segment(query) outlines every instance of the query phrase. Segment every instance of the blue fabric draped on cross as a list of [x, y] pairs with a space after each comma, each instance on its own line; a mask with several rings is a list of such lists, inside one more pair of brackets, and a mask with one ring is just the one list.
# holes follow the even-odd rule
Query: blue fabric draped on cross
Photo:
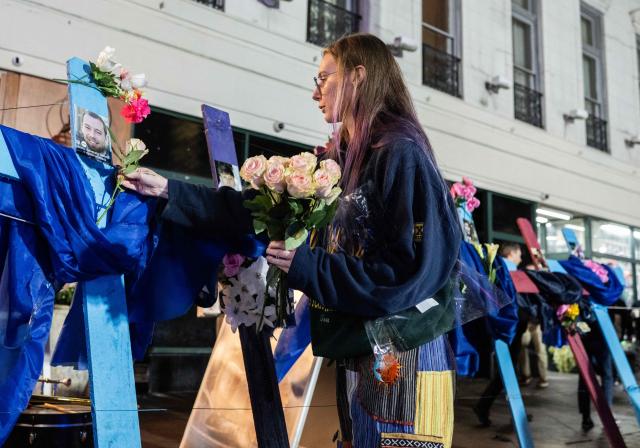
[[[0, 180], [0, 212], [34, 222], [35, 226], [7, 218], [0, 218], [0, 429], [0, 446], [7, 437], [19, 414], [26, 406], [41, 370], [52, 317], [55, 288], [67, 283], [93, 279], [104, 275], [125, 274], [133, 353], [142, 356], [151, 336], [154, 321], [173, 318], [186, 312], [193, 304], [199, 290], [214, 278], [217, 266], [225, 253], [232, 251], [254, 256], [264, 252], [264, 244], [252, 238], [230, 243], [197, 240], [179, 229], [166, 226], [149, 229], [157, 201], [128, 193], [120, 194], [114, 205], [108, 227], [100, 230], [96, 224], [96, 205], [90, 184], [74, 151], [44, 139], [0, 126], [21, 182]], [[87, 365], [82, 304], [76, 299], [65, 324], [55, 356], [57, 363]]]
[[[494, 341], [498, 339], [510, 344], [515, 334], [518, 321], [518, 312], [515, 288], [510, 276], [506, 265], [501, 257], [496, 257], [493, 265], [496, 272], [496, 285], [499, 290], [510, 298], [511, 302], [498, 310], [489, 310], [481, 326], [477, 321], [458, 327], [448, 335], [456, 357], [456, 370], [459, 375], [467, 377], [475, 376], [480, 368], [480, 352], [484, 350], [492, 350], [492, 343], [486, 339], [489, 335]], [[462, 262], [474, 268], [480, 273], [484, 273], [484, 266], [478, 253], [472, 244], [466, 242], [461, 245], [460, 252], [460, 258]]]
[[608, 271], [609, 280], [605, 285], [600, 279], [591, 269], [584, 265], [578, 257], [572, 255], [566, 260], [560, 261], [560, 263], [570, 275], [577, 279], [590, 294], [590, 299], [601, 305], [610, 306], [620, 297], [624, 290], [624, 286], [620, 281], [614, 270], [606, 264], [601, 265]]

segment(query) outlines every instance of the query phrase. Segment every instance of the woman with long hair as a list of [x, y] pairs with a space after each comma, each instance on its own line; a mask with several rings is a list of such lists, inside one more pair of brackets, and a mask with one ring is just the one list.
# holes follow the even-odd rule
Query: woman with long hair
[[[313, 354], [337, 360], [337, 400], [343, 447], [371, 448], [393, 446], [450, 447], [452, 438], [454, 376], [453, 357], [443, 334], [455, 325], [453, 290], [457, 287], [454, 273], [461, 237], [456, 212], [426, 136], [418, 119], [398, 65], [382, 40], [368, 34], [355, 34], [340, 39], [324, 49], [313, 95], [326, 121], [338, 127], [331, 150], [319, 156], [336, 160], [343, 167], [342, 194], [335, 220], [325, 229], [318, 231], [310, 244], [286, 251], [283, 242], [272, 241], [267, 248], [267, 261], [288, 273], [289, 286], [309, 296]], [[217, 191], [165, 179], [149, 170], [141, 169], [126, 178], [124, 185], [141, 193], [169, 198], [162, 217], [210, 236], [236, 236], [252, 232], [251, 213], [241, 205], [246, 194], [225, 187]]]

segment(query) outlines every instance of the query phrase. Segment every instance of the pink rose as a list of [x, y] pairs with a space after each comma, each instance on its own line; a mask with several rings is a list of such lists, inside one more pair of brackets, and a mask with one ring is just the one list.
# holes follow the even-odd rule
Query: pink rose
[[473, 186], [473, 182], [467, 177], [463, 177], [463, 183], [464, 185], [470, 187], [468, 186]]
[[278, 160], [272, 161], [273, 158], [268, 161], [266, 169], [263, 177], [266, 186], [273, 191], [279, 193], [283, 193], [285, 190], [287, 185], [286, 182], [286, 169], [284, 165]]
[[462, 196], [466, 199], [464, 200], [470, 201], [473, 197], [474, 199], [475, 194], [477, 191], [475, 187], [471, 186], [466, 186], [468, 187], [463, 187], [463, 192]]
[[452, 195], [454, 199], [460, 197], [462, 197], [465, 190], [465, 187], [461, 184], [457, 182], [452, 185], [450, 190]]
[[290, 158], [289, 168], [294, 171], [299, 171], [306, 172], [311, 174], [315, 170], [317, 162], [317, 157], [313, 154], [309, 152], [303, 152]]
[[250, 182], [253, 188], [258, 189], [265, 183], [262, 176], [266, 169], [267, 163], [267, 159], [262, 155], [251, 157], [244, 162], [241, 168], [240, 173], [241, 178], [248, 182]]
[[304, 198], [312, 196], [314, 194], [315, 190], [312, 177], [309, 173], [302, 171], [296, 171], [287, 177], [287, 190], [292, 197], [299, 198]]
[[241, 266], [245, 259], [245, 257], [239, 254], [227, 254], [223, 257], [224, 275], [230, 277], [237, 275], [239, 271]]
[[471, 199], [466, 201], [466, 207], [469, 212], [471, 212], [476, 209], [480, 205], [480, 201], [477, 198], [473, 197]]
[[322, 161], [321, 161], [319, 165], [321, 169], [327, 172], [335, 185], [341, 177], [341, 170], [339, 164], [335, 160], [331, 159], [327, 159]]
[[324, 200], [330, 196], [333, 185], [334, 187], [334, 182], [331, 175], [327, 170], [320, 168], [313, 175], [313, 180], [315, 184], [315, 195]]

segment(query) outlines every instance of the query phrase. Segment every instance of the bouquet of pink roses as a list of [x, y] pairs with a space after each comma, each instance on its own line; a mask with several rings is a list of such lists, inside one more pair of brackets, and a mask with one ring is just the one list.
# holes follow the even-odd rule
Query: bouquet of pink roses
[[464, 204], [465, 208], [470, 212], [479, 207], [480, 201], [475, 196], [477, 190], [472, 181], [468, 177], [463, 177], [463, 182], [461, 183], [457, 182], [452, 185], [450, 191], [457, 207], [459, 207]]
[[[262, 155], [252, 157], [246, 160], [240, 171], [240, 176], [259, 192], [253, 199], [244, 202], [245, 207], [252, 211], [254, 231], [258, 234], [265, 232], [270, 240], [284, 241], [287, 250], [295, 249], [305, 242], [310, 232], [316, 228], [322, 228], [331, 222], [337, 209], [337, 199], [342, 190], [337, 185], [341, 175], [341, 169], [334, 160], [329, 159], [319, 162], [313, 153], [304, 152], [289, 158], [274, 155], [268, 159]], [[271, 265], [267, 275], [267, 291], [275, 287], [274, 294], [276, 298], [277, 324], [281, 325], [286, 317], [289, 303], [289, 295], [284, 272]]]

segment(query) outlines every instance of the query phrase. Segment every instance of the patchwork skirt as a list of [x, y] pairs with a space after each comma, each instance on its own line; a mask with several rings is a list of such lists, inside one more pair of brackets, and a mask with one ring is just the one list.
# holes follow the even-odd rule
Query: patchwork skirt
[[447, 340], [443, 335], [413, 350], [395, 354], [400, 368], [393, 381], [381, 381], [374, 371], [374, 355], [344, 361], [337, 369], [337, 401], [344, 448], [383, 448], [392, 447], [449, 448], [452, 442], [454, 415], [455, 360]]

